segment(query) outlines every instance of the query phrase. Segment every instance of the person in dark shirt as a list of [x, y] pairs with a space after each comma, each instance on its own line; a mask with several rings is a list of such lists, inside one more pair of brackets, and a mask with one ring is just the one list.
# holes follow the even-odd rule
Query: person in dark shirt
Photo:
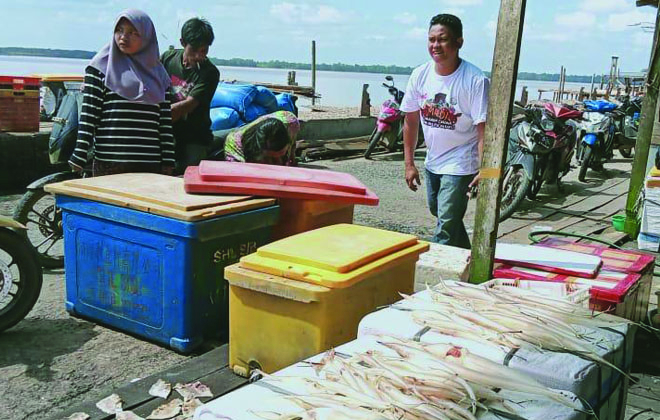
[[185, 22], [182, 28], [180, 42], [184, 49], [171, 49], [162, 54], [161, 61], [170, 76], [172, 84], [172, 108], [173, 130], [176, 143], [177, 172], [183, 172], [187, 166], [195, 165], [206, 156], [208, 147], [213, 139], [209, 112], [210, 104], [219, 81], [219, 72], [216, 66], [208, 59], [207, 55], [214, 38], [213, 28], [205, 19], [193, 18]]

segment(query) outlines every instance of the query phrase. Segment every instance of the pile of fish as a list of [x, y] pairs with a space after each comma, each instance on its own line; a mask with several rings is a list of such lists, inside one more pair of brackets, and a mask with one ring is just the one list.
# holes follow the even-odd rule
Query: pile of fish
[[535, 348], [561, 352], [569, 352], [620, 371], [617, 367], [613, 365], [598, 354], [598, 347], [608, 344], [599, 342], [590, 336], [596, 328], [619, 326], [630, 321], [611, 315], [592, 311], [580, 305], [546, 296], [540, 295], [532, 291], [505, 285], [497, 285], [486, 287], [457, 282], [449, 287], [442, 283], [438, 287], [428, 290], [431, 300], [421, 298], [414, 296], [404, 296], [406, 303], [410, 304], [413, 318], [417, 323], [428, 327], [433, 331], [443, 335], [463, 338], [487, 344], [495, 344], [510, 348]]
[[[290, 377], [256, 372], [267, 382], [284, 390], [284, 398], [300, 408], [294, 412], [253, 412], [256, 416], [269, 420], [343, 419], [402, 420], [438, 419], [447, 420], [476, 420], [480, 414], [487, 411], [513, 418], [520, 415], [518, 402], [509, 400], [501, 390], [521, 393], [531, 398], [548, 399], [572, 409], [593, 414], [573, 393], [548, 388], [530, 376], [472, 353], [466, 348], [451, 344], [427, 344], [380, 334], [377, 338], [380, 349], [360, 352], [350, 355], [329, 351], [320, 362], [312, 364], [317, 374], [313, 376]], [[626, 320], [606, 314], [593, 312], [581, 305], [540, 295], [531, 291], [503, 285], [485, 287], [456, 282], [450, 287], [443, 284], [429, 291], [429, 297], [404, 296], [403, 307], [408, 307], [417, 322], [445, 336], [467, 339], [491, 346], [520, 347], [570, 352], [618, 370], [615, 366], [600, 356], [596, 349], [602, 344], [588, 336], [594, 328], [622, 325]]]

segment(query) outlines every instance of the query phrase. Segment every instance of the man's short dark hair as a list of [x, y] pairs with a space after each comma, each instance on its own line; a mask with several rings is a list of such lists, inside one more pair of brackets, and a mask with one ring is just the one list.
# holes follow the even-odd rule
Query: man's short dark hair
[[191, 18], [184, 23], [181, 30], [181, 39], [185, 45], [190, 45], [194, 48], [198, 48], [212, 45], [214, 38], [213, 30], [209, 22], [201, 18]]
[[447, 27], [451, 32], [455, 38], [462, 38], [463, 34], [462, 22], [459, 18], [453, 15], [449, 14], [438, 14], [432, 18], [430, 22], [429, 29], [433, 26], [437, 25], [441, 25]]

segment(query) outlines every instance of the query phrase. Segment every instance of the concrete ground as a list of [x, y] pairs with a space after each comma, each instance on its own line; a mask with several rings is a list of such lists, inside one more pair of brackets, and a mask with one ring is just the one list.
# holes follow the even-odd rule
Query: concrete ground
[[[90, 399], [101, 399], [111, 394], [112, 390], [131, 381], [171, 367], [191, 357], [179, 355], [170, 350], [111, 329], [69, 316], [64, 307], [65, 293], [63, 270], [45, 271], [43, 288], [38, 302], [26, 319], [0, 336], [0, 418], [13, 420], [46, 419], [69, 407]], [[315, 162], [308, 166], [352, 173], [382, 198], [379, 207], [357, 206], [355, 223], [419, 235], [422, 239], [432, 236], [435, 223], [426, 206], [424, 187], [414, 193], [405, 186], [402, 153], [375, 155], [373, 160], [351, 159]], [[0, 197], [0, 214], [10, 214], [20, 195]], [[577, 171], [572, 171], [566, 180], [567, 190], [573, 191], [591, 186], [577, 182]], [[615, 171], [630, 171], [631, 160], [618, 160], [605, 166]], [[473, 224], [475, 203], [470, 202], [466, 222], [469, 232]], [[539, 197], [557, 194], [555, 187], [544, 187]], [[423, 151], [418, 151], [418, 167], [422, 167]], [[526, 202], [523, 208], [534, 208], [534, 202]]]

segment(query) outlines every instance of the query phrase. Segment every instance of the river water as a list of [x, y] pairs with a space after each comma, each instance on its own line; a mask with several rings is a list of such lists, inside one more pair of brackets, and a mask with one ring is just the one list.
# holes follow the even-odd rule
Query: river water
[[[369, 90], [372, 105], [378, 105], [389, 97], [387, 91], [381, 85], [384, 81], [385, 74], [324, 71], [317, 71], [317, 91], [321, 94], [320, 105], [345, 107], [352, 106], [359, 107], [363, 84], [369, 84]], [[24, 76], [36, 73], [82, 74], [89, 60], [77, 59], [42, 57], [5, 56], [0, 55], [0, 75], [9, 75]], [[272, 69], [218, 66], [222, 80], [237, 80], [249, 82], [257, 82], [286, 84], [288, 69]], [[516, 99], [520, 98], [522, 87], [527, 85], [530, 99], [538, 99], [538, 89], [552, 89], [557, 88], [558, 82], [529, 81], [519, 80], [516, 89]], [[296, 80], [300, 86], [311, 86], [311, 70], [296, 70]], [[408, 75], [393, 75], [396, 87], [404, 89], [408, 79]], [[590, 85], [578, 83], [566, 83], [566, 90], [578, 90], [583, 86], [588, 89]], [[552, 98], [550, 93], [545, 93], [543, 97], [548, 99]], [[302, 101], [303, 106], [308, 102]]]

